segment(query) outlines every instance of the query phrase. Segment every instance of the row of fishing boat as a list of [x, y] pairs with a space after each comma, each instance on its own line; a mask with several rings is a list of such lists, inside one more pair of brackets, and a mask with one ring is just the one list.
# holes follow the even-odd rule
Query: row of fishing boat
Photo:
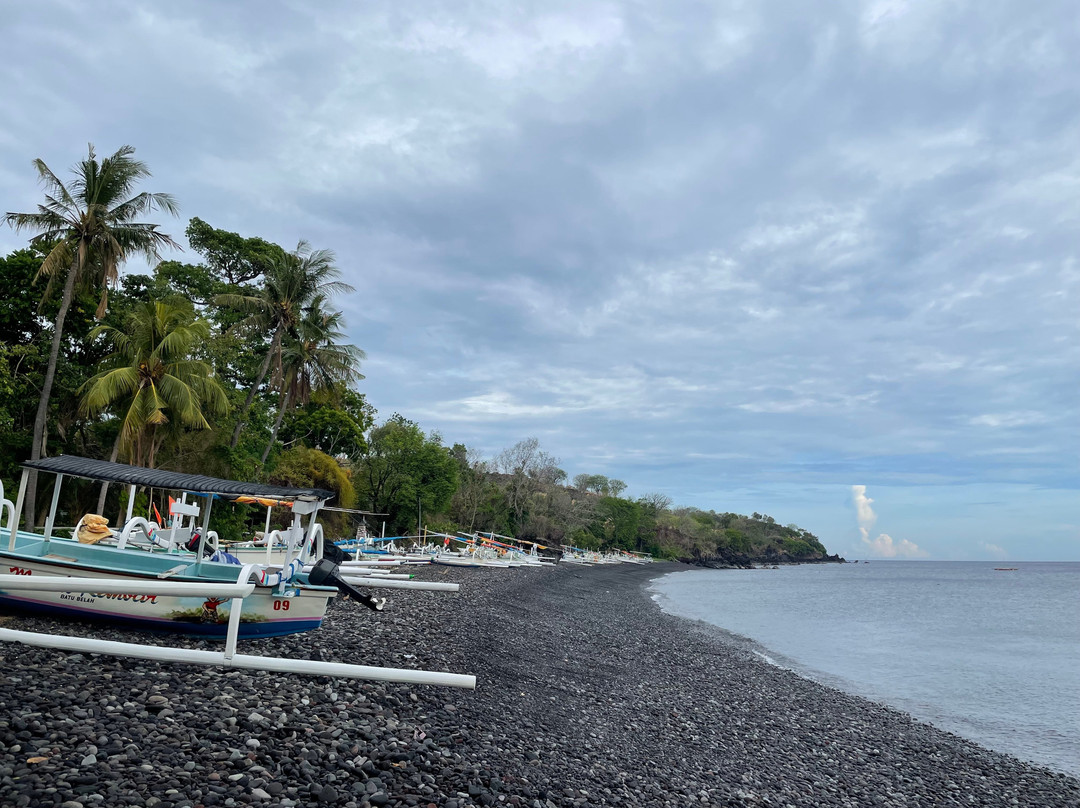
[[[329, 603], [341, 593], [377, 612], [386, 602], [367, 590], [389, 588], [455, 592], [459, 584], [414, 580], [409, 568], [421, 564], [462, 567], [520, 568], [559, 564], [647, 563], [651, 557], [624, 551], [603, 553], [566, 546], [559, 548], [489, 532], [453, 534], [424, 530], [420, 535], [372, 538], [360, 529], [355, 540], [331, 544], [317, 518], [334, 494], [324, 489], [240, 482], [63, 455], [25, 463], [15, 503], [6, 498], [0, 481], [0, 607], [147, 629], [197, 635], [225, 641], [222, 653], [199, 651], [0, 629], [0, 639], [82, 652], [107, 653], [172, 661], [472, 687], [475, 677], [446, 673], [237, 655], [236, 641], [309, 631], [321, 626]], [[62, 487], [68, 478], [127, 486], [127, 510], [117, 531], [99, 514], [85, 514], [66, 537], [56, 523]], [[265, 507], [264, 528], [249, 541], [224, 543], [208, 525], [216, 502]], [[54, 474], [50, 507], [42, 532], [19, 528], [29, 473]], [[152, 503], [146, 517], [133, 513], [137, 489], [156, 491], [165, 515]]]
[[419, 535], [384, 538], [373, 538], [363, 535], [354, 540], [336, 543], [339, 547], [357, 553], [357, 558], [390, 560], [403, 564], [428, 563], [445, 566], [509, 568], [547, 566], [562, 562], [579, 564], [648, 563], [652, 561], [650, 554], [623, 550], [600, 552], [562, 545], [561, 549], [531, 541], [489, 532], [449, 534], [425, 529]]
[[[327, 543], [317, 516], [334, 492], [316, 488], [271, 486], [151, 469], [71, 456], [61, 456], [25, 463], [15, 503], [7, 499], [0, 488], [0, 575], [0, 607], [101, 621], [105, 623], [204, 636], [225, 641], [223, 651], [205, 651], [22, 631], [0, 627], [0, 640], [81, 652], [101, 653], [178, 662], [474, 688], [475, 676], [237, 654], [237, 640], [285, 635], [315, 629], [322, 624], [328, 605], [340, 592], [378, 612], [386, 601], [363, 590], [382, 587], [417, 588], [456, 592], [458, 584], [382, 579], [363, 564], [344, 569], [326, 559]], [[121, 531], [110, 531], [97, 519], [81, 519], [70, 539], [57, 535], [56, 518], [63, 484], [68, 477], [128, 486], [127, 511]], [[262, 543], [233, 552], [219, 545], [209, 528], [211, 510], [219, 501], [263, 505], [269, 510]], [[55, 475], [50, 506], [42, 532], [20, 529], [20, 518], [30, 472]], [[137, 488], [176, 492], [164, 524], [132, 514]], [[288, 515], [286, 528], [270, 531], [270, 509], [283, 509]]]

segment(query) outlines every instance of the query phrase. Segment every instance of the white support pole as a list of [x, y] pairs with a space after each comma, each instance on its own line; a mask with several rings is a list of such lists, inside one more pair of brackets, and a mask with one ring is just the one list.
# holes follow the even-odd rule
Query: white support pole
[[384, 572], [376, 570], [371, 570], [367, 571], [360, 569], [351, 569], [344, 571], [350, 576], [355, 576], [365, 580], [372, 578], [376, 578], [382, 580], [411, 580], [415, 577], [410, 574], [400, 573], [402, 574]]
[[14, 550], [18, 528], [24, 504], [27, 484], [29, 474], [29, 470], [24, 468], [22, 471], [15, 509], [15, 516], [10, 527], [10, 535], [8, 549]]
[[54, 484], [54, 489], [44, 531], [44, 537], [47, 542], [51, 537], [57, 509], [61, 487], [64, 478], [64, 474], [57, 474]]
[[129, 486], [128, 493], [128, 498], [124, 523], [127, 524], [131, 519], [133, 514], [135, 495], [137, 486], [133, 484]]
[[285, 673], [298, 673], [322, 676], [444, 686], [475, 689], [476, 680], [475, 676], [440, 672], [387, 668], [329, 662], [236, 654], [228, 659], [223, 653], [192, 649], [161, 647], [77, 637], [51, 635], [0, 628], [0, 641], [11, 642], [78, 653], [94, 653], [197, 665], [258, 670]]
[[265, 562], [268, 567], [272, 563], [272, 543], [270, 537], [270, 527], [272, 511], [272, 506], [267, 506], [267, 512], [264, 527], [263, 538], [266, 545], [266, 557]]
[[300, 555], [302, 550], [303, 534], [300, 515], [297, 511], [296, 503], [294, 501], [292, 522], [286, 534], [286, 551], [284, 563], [287, 565]]
[[2, 574], [0, 578], [0, 591], [17, 590], [82, 593], [166, 595], [180, 597], [245, 597], [253, 593], [256, 585], [252, 583], [225, 583], [145, 580], [106, 578]]
[[206, 495], [207, 501], [206, 509], [203, 513], [204, 523], [197, 548], [196, 569], [201, 569], [204, 556], [204, 549], [209, 536], [209, 525], [214, 496], [211, 492]]
[[225, 659], [231, 659], [235, 654], [239, 628], [241, 621], [243, 602], [243, 597], [233, 598], [230, 602], [230, 611], [224, 653]]

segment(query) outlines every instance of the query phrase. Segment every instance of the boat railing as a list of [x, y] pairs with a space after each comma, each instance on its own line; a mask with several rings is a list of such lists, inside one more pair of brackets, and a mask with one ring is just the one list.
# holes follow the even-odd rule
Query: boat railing
[[[133, 516], [125, 525], [118, 538], [116, 548], [122, 550], [126, 547], [134, 532], [141, 529], [147, 539], [156, 544], [155, 538], [161, 527], [154, 523], [150, 522], [144, 518], [139, 516]], [[171, 545], [171, 542], [166, 543]]]
[[[16, 525], [15, 510], [15, 504], [6, 498], [2, 479], [0, 481], [0, 529], [10, 529]], [[5, 512], [7, 517], [6, 522], [3, 519]]]
[[[0, 525], [0, 529], [7, 530], [16, 524], [16, 520], [15, 505], [9, 500], [2, 497], [2, 487], [0, 487]], [[6, 515], [6, 521], [2, 520], [5, 513]]]

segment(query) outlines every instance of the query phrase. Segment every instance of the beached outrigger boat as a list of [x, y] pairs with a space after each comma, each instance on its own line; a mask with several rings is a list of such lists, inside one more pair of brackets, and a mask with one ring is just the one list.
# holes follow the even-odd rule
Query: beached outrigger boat
[[[486, 546], [475, 534], [466, 534], [458, 535], [439, 533], [429, 531], [426, 536], [443, 539], [443, 545], [430, 560], [432, 564], [446, 566], [508, 568], [521, 565], [500, 558], [494, 549]], [[453, 543], [459, 543], [461, 547], [453, 550]]]
[[[534, 541], [521, 539], [491, 532], [486, 533], [480, 532], [478, 535], [491, 545], [501, 549], [511, 561], [519, 562], [524, 566], [537, 566], [557, 564], [559, 556], [542, 555], [538, 554], [538, 549], [551, 550], [549, 546], [541, 545]], [[530, 545], [528, 550], [522, 545]]]
[[[339, 590], [375, 609], [383, 603], [359, 591], [338, 575], [334, 564], [320, 557], [309, 573], [300, 572], [306, 547], [314, 543], [321, 551], [321, 539], [314, 516], [330, 493], [316, 489], [276, 489], [271, 496], [293, 496], [293, 523], [287, 532], [294, 557], [283, 569], [220, 563], [204, 559], [205, 539], [200, 537], [195, 555], [159, 554], [116, 547], [100, 547], [52, 537], [61, 483], [64, 475], [128, 483], [131, 504], [137, 485], [174, 488], [208, 497], [201, 536], [205, 536], [210, 507], [215, 497], [230, 498], [241, 488], [266, 490], [270, 487], [144, 469], [63, 456], [25, 464], [16, 505], [5, 499], [0, 483], [0, 532], [8, 537], [7, 550], [0, 550], [0, 602], [17, 607], [173, 630], [202, 626], [213, 629], [199, 631], [225, 640], [220, 651], [161, 646], [0, 628], [0, 642], [11, 642], [78, 653], [102, 654], [191, 665], [468, 688], [475, 688], [475, 676], [436, 671], [413, 670], [313, 660], [237, 654], [238, 638], [290, 633], [320, 624], [328, 601]], [[29, 467], [57, 474], [49, 516], [42, 535], [18, 530]], [[191, 602], [200, 612], [198, 622], [189, 622], [183, 613]], [[123, 538], [127, 537], [133, 524], [130, 505]], [[310, 516], [306, 532], [300, 525], [303, 514]], [[153, 524], [143, 524], [152, 540]], [[216, 632], [224, 624], [224, 635]]]
[[[240, 638], [268, 637], [311, 630], [320, 626], [329, 600], [339, 591], [332, 585], [316, 585], [301, 570], [304, 564], [322, 556], [321, 528], [315, 520], [320, 506], [334, 493], [314, 488], [291, 488], [238, 482], [69, 456], [61, 456], [24, 464], [24, 481], [5, 527], [6, 546], [0, 546], [0, 605], [49, 614], [102, 620], [138, 627], [225, 638], [231, 608], [227, 598], [171, 594], [130, 595], [103, 591], [28, 591], [4, 586], [5, 576], [85, 577], [111, 581], [176, 582], [211, 584], [256, 584], [252, 593], [244, 599], [239, 631]], [[129, 484], [132, 504], [137, 485], [184, 492], [171, 528], [165, 529], [128, 512], [127, 521], [115, 545], [88, 544], [53, 535], [61, 485], [66, 476]], [[290, 552], [281, 567], [218, 562], [205, 557], [210, 509], [215, 500], [233, 500], [244, 497], [271, 498], [292, 508], [292, 525], [284, 532]], [[42, 535], [17, 529], [28, 468], [56, 474], [50, 511]], [[196, 547], [186, 549], [176, 539], [180, 518], [200, 512], [198, 507], [185, 502], [189, 494], [205, 498], [201, 528], [189, 527], [182, 535], [196, 539]], [[162, 552], [145, 552], [127, 542], [135, 536], [162, 543]]]

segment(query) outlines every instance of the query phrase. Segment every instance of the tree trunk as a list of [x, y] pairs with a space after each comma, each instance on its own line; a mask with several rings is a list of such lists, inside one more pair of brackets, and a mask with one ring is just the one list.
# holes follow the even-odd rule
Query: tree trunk
[[242, 429], [245, 424], [245, 419], [257, 393], [263, 382], [269, 370], [270, 364], [274, 355], [280, 348], [282, 333], [282, 328], [280, 324], [276, 331], [270, 348], [264, 360], [257, 377], [249, 391], [244, 404], [241, 409], [230, 443], [230, 448], [235, 448], [238, 443]]
[[[106, 497], [109, 484], [106, 480], [101, 485], [97, 507], [95, 513], [103, 516]], [[110, 462], [116, 462], [119, 452], [123, 431], [122, 427], [118, 434], [110, 456]]]
[[[37, 461], [43, 456], [47, 426], [48, 405], [55, 376], [64, 323], [73, 298], [73, 294], [76, 277], [76, 268], [74, 263], [69, 269], [63, 292], [61, 303], [54, 325], [54, 331], [49, 360], [34, 425], [32, 442], [31, 461]], [[37, 470], [31, 470], [28, 478], [24, 512], [28, 530], [32, 530], [34, 521], [37, 485]]]
[[146, 468], [153, 469], [155, 466], [156, 451], [160, 444], [156, 436], [157, 429], [152, 427], [149, 438], [149, 454], [146, 466]]
[[288, 390], [282, 393], [280, 407], [273, 427], [270, 439], [263, 453], [261, 460], [261, 464], [265, 464], [272, 447], [276, 441], [277, 434], [283, 419], [283, 416], [288, 404], [289, 396]]

